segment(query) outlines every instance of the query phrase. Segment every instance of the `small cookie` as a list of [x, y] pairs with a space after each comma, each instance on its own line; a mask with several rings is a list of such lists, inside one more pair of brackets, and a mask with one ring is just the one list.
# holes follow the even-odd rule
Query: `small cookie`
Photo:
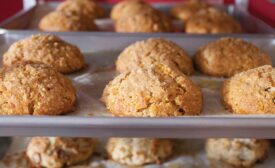
[[110, 138], [107, 144], [106, 149], [108, 154], [111, 159], [122, 164], [124, 164], [130, 166], [139, 166], [151, 163], [159, 163], [164, 160], [171, 156], [172, 152], [172, 142], [169, 140], [163, 139], [141, 138]]
[[203, 9], [198, 12], [194, 15], [186, 22], [185, 29], [186, 33], [197, 34], [208, 34], [229, 33], [241, 33], [242, 29], [240, 23], [237, 21], [232, 17], [226, 13], [212, 7], [212, 8]]
[[59, 11], [61, 11], [66, 13], [69, 12], [73, 12], [89, 16], [93, 18], [102, 18], [104, 15], [104, 9], [93, 1], [91, 0], [67, 0], [63, 2], [57, 7], [58, 12]]
[[132, 32], [147, 33], [166, 32], [172, 32], [173, 28], [171, 20], [159, 11], [156, 10], [152, 12], [145, 12], [126, 17], [121, 18], [116, 21], [115, 24], [115, 28], [116, 32], [125, 32], [134, 33]]
[[122, 51], [117, 60], [116, 65], [116, 69], [120, 72], [124, 72], [135, 69], [140, 68], [146, 68], [156, 64], [165, 64], [169, 66], [173, 69], [181, 72], [187, 75], [191, 75], [194, 71], [192, 61], [184, 50], [174, 42], [159, 38], [151, 38], [146, 40], [136, 42], [136, 43], [132, 44]]
[[39, 23], [39, 29], [43, 31], [56, 32], [78, 31], [92, 31], [97, 30], [97, 27], [94, 22], [92, 18], [88, 16], [73, 12], [69, 12], [53, 11], [42, 18]]
[[188, 1], [184, 1], [182, 4], [178, 4], [170, 10], [171, 15], [175, 18], [181, 20], [185, 22], [186, 21], [190, 18], [196, 13], [199, 11], [199, 10], [208, 8], [209, 6], [205, 1], [199, 0], [186, 0]]
[[267, 65], [253, 69], [237, 74], [225, 81], [223, 87], [222, 92], [223, 100], [225, 107], [229, 109], [232, 113], [237, 114], [275, 114], [275, 68]]
[[115, 21], [121, 18], [127, 17], [142, 13], [151, 12], [154, 10], [150, 5], [145, 2], [141, 0], [123, 0], [118, 3], [113, 7], [110, 16], [111, 14], [111, 19]]
[[269, 143], [267, 140], [247, 139], [231, 139], [221, 138], [219, 139], [208, 139], [206, 143], [206, 152], [207, 156], [210, 160], [217, 161], [221, 161], [233, 166], [240, 167], [250, 167], [254, 165], [257, 161], [261, 161], [262, 160], [266, 157], [269, 147]]
[[46, 65], [45, 64], [24, 62], [25, 63], [16, 64], [7, 68], [2, 69], [0, 72], [0, 114], [3, 115], [58, 115], [67, 113], [72, 111], [74, 105], [76, 100], [76, 91], [70, 80], [58, 72]]
[[270, 56], [253, 44], [237, 38], [222, 38], [218, 40], [210, 43], [200, 48], [195, 55], [195, 62], [198, 69], [202, 72], [208, 75], [215, 76], [225, 77], [229, 77], [237, 73], [258, 67], [264, 65], [271, 65], [272, 63]]
[[28, 158], [31, 165], [35, 167], [56, 168], [63, 168], [64, 166], [68, 166], [87, 160], [92, 154], [95, 148], [95, 140], [88, 138], [71, 138], [51, 137], [33, 137], [27, 147], [26, 154]]
[[75, 46], [68, 43], [62, 40], [58, 37], [53, 35], [49, 35], [37, 34], [27, 38], [14, 43], [10, 47], [3, 57], [3, 62], [4, 66], [10, 66], [16, 63], [24, 61], [40, 62], [50, 66], [62, 73], [68, 73], [76, 71], [82, 69], [84, 66], [84, 59], [82, 54], [79, 49]]
[[123, 73], [118, 76], [109, 83], [104, 90], [102, 100], [106, 105], [107, 109], [115, 116], [150, 117], [167, 117], [172, 116], [195, 115], [200, 115], [202, 108], [202, 94], [201, 89], [192, 82], [187, 76], [172, 70], [167, 66], [159, 64], [151, 68], [145, 69], [137, 69]]

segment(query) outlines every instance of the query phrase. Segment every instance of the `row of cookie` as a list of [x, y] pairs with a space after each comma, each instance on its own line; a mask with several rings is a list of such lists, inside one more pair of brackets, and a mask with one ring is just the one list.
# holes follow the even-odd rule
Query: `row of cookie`
[[[57, 168], [79, 164], [91, 158], [93, 153], [95, 150], [96, 142], [94, 139], [86, 138], [72, 138], [50, 137], [34, 137], [30, 141], [26, 150], [26, 154], [30, 165], [34, 167]], [[106, 145], [106, 149], [109, 159], [126, 166], [138, 166], [155, 163], [160, 163], [168, 160], [173, 157], [176, 157], [175, 151], [176, 145], [171, 139], [138, 138], [110, 138]], [[222, 138], [220, 139], [208, 139], [205, 146], [206, 154], [212, 166], [223, 164], [239, 167], [250, 167], [266, 158], [270, 146], [268, 140], [248, 139], [230, 139]]]

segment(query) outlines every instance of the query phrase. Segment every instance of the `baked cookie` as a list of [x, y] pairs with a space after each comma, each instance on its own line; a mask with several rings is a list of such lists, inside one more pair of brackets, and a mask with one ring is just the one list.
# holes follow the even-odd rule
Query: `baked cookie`
[[52, 31], [57, 32], [77, 31], [92, 31], [97, 30], [97, 27], [94, 22], [92, 18], [86, 15], [82, 15], [78, 13], [74, 12], [69, 12], [53, 11], [42, 18], [39, 23], [39, 29], [43, 31], [47, 31], [52, 32]]
[[61, 11], [66, 13], [69, 12], [73, 12], [78, 13], [89, 16], [93, 18], [102, 18], [104, 15], [104, 9], [93, 1], [91, 0], [67, 0], [63, 2], [57, 7], [58, 12], [59, 11]]
[[261, 161], [262, 160], [266, 157], [268, 149], [269, 149], [269, 143], [267, 140], [247, 139], [231, 139], [222, 138], [218, 139], [208, 139], [206, 143], [206, 152], [207, 156], [210, 160], [217, 161], [221, 161], [233, 166], [238, 167], [250, 167], [254, 165], [257, 161]]
[[208, 34], [229, 33], [241, 33], [242, 29], [240, 23], [232, 17], [226, 13], [215, 8], [211, 7], [212, 8], [203, 9], [198, 12], [194, 15], [186, 22], [185, 29], [186, 33], [197, 34]]
[[171, 15], [175, 18], [181, 20], [185, 22], [186, 21], [190, 18], [196, 13], [199, 11], [199, 10], [208, 8], [209, 6], [205, 1], [201, 0], [186, 0], [188, 1], [184, 1], [182, 4], [178, 4], [170, 10]]
[[134, 33], [132, 32], [147, 33], [166, 32], [172, 32], [173, 28], [171, 20], [159, 11], [156, 10], [152, 12], [145, 12], [126, 17], [123, 17], [119, 19], [115, 22], [115, 28], [116, 32], [125, 32]]
[[167, 117], [172, 116], [195, 115], [200, 115], [202, 108], [202, 94], [201, 89], [192, 82], [187, 76], [172, 70], [168, 67], [162, 64], [160, 64], [151, 68], [145, 69], [137, 69], [123, 73], [118, 76], [107, 85], [103, 93], [102, 100], [106, 105], [107, 109], [115, 116], [150, 117]]
[[107, 143], [106, 149], [108, 154], [111, 159], [122, 164], [124, 164], [130, 166], [139, 166], [151, 163], [159, 163], [164, 160], [171, 156], [172, 152], [172, 142], [169, 140], [163, 139], [141, 138], [110, 138], [108, 142]]
[[195, 63], [197, 68], [202, 72], [208, 75], [215, 76], [225, 77], [229, 77], [237, 73], [258, 67], [264, 65], [271, 65], [272, 63], [270, 56], [262, 50], [257, 47], [251, 43], [245, 41], [241, 39], [235, 38], [222, 38], [218, 40], [210, 43], [200, 48], [195, 55]]
[[138, 68], [146, 68], [156, 64], [165, 64], [169, 66], [173, 69], [181, 72], [187, 75], [191, 75], [194, 71], [192, 60], [184, 50], [174, 42], [159, 38], [151, 38], [146, 40], [135, 42], [137, 43], [132, 44], [122, 51], [117, 60], [116, 65], [116, 69], [120, 72], [124, 72]]
[[72, 111], [74, 105], [76, 100], [76, 91], [70, 80], [58, 72], [44, 64], [38, 63], [23, 62], [25, 63], [16, 64], [7, 68], [2, 69], [0, 72], [0, 114], [3, 115], [58, 115], [67, 113]]
[[76, 71], [82, 69], [84, 66], [84, 59], [82, 54], [77, 47], [66, 42], [54, 35], [48, 35], [38, 34], [19, 41], [12, 44], [8, 50], [3, 56], [3, 62], [4, 66], [10, 66], [16, 63], [24, 61], [40, 62], [50, 66], [62, 73], [68, 73]]
[[275, 114], [275, 68], [267, 65], [253, 69], [237, 74], [225, 81], [223, 86], [222, 93], [223, 100], [225, 107], [235, 114]]
[[35, 167], [54, 168], [63, 168], [64, 166], [68, 166], [87, 160], [92, 154], [95, 148], [95, 140], [88, 138], [71, 138], [51, 137], [33, 137], [27, 147], [26, 154], [28, 158], [31, 165]]
[[121, 1], [114, 6], [111, 11], [111, 19], [115, 21], [121, 18], [127, 17], [142, 13], [152, 12], [154, 9], [148, 4], [142, 0], [124, 0], [122, 1]]

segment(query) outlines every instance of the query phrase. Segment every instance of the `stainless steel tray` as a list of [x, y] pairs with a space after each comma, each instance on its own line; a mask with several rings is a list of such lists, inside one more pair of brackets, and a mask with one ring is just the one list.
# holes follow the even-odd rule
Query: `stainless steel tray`
[[[114, 66], [114, 62], [118, 54], [127, 46], [133, 42], [151, 37], [163, 37], [174, 41], [187, 50], [191, 56], [201, 45], [221, 37], [221, 35], [208, 35], [200, 36], [177, 34], [134, 34], [92, 33], [55, 33], [65, 40], [78, 46], [84, 54], [86, 62], [89, 68], [83, 71], [67, 76], [72, 79], [78, 90], [78, 103], [76, 112], [63, 116], [0, 116], [0, 136], [72, 136], [76, 137], [81, 136], [106, 137], [114, 136], [155, 137], [184, 138], [225, 137], [244, 137], [275, 138], [275, 115], [241, 116], [233, 115], [225, 110], [220, 102], [218, 87], [222, 84], [222, 79], [218, 78], [211, 78], [198, 74], [191, 78], [203, 88], [205, 105], [202, 115], [193, 117], [149, 118], [124, 118], [112, 117], [106, 110], [103, 104], [98, 102], [105, 84], [115, 76]], [[271, 55], [274, 63], [275, 61], [275, 35], [230, 35], [235, 37], [239, 37], [249, 41], [257, 45]], [[0, 53], [2, 56], [11, 43], [37, 32], [25, 31], [3, 31], [0, 35]], [[207, 81], [205, 85], [202, 81]]]
[[[46, 3], [39, 3], [23, 10], [13, 17], [0, 24], [0, 28], [11, 30], [33, 30], [37, 29], [39, 21], [43, 16], [56, 8], [59, 2], [48, 2]], [[224, 10], [234, 17], [239, 20], [246, 33], [274, 33], [275, 29], [270, 26], [261, 20], [255, 17], [249, 13], [244, 5], [223, 5], [216, 0], [208, 0], [211, 4], [215, 6]], [[96, 24], [98, 25], [100, 32], [113, 32], [114, 30], [113, 22], [107, 17], [113, 5], [105, 4], [100, 4], [105, 8], [106, 12], [106, 18], [100, 19], [96, 19]], [[158, 9], [169, 15], [169, 9], [177, 4], [175, 3], [154, 3], [153, 6]], [[180, 21], [174, 20], [173, 22], [178, 32], [183, 30], [183, 25]]]

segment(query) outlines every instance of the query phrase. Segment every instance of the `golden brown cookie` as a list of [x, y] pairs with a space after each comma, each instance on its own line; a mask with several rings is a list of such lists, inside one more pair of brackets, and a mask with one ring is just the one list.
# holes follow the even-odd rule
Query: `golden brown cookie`
[[121, 18], [132, 16], [137, 14], [150, 12], [154, 10], [151, 6], [142, 0], [123, 0], [118, 3], [113, 7], [110, 16], [111, 14], [111, 19], [113, 19], [115, 21]]
[[87, 160], [92, 154], [95, 148], [95, 140], [88, 138], [71, 138], [51, 137], [33, 137], [27, 147], [26, 154], [32, 166], [36, 167], [53, 168], [62, 168], [68, 166]]
[[116, 69], [120, 72], [124, 72], [138, 68], [146, 68], [156, 64], [165, 64], [171, 68], [175, 70], [181, 71], [183, 73], [187, 75], [191, 75], [194, 71], [194, 70], [191, 58], [189, 58], [188, 54], [179, 46], [174, 42], [159, 38], [151, 38], [146, 40], [135, 42], [137, 43], [132, 44], [122, 51], [117, 60], [116, 65]]
[[69, 12], [73, 12], [78, 13], [89, 16], [93, 18], [102, 18], [104, 15], [104, 9], [93, 1], [94, 0], [67, 0], [63, 2], [57, 7], [58, 12], [59, 11], [61, 11], [66, 13]]
[[115, 22], [115, 28], [116, 32], [127, 32], [132, 33], [136, 32], [143, 33], [147, 33], [166, 32], [172, 32], [173, 28], [171, 20], [159, 11], [156, 10], [152, 12], [145, 12], [126, 17], [123, 17], [119, 19]]
[[172, 152], [173, 152], [172, 147], [172, 142], [169, 140], [163, 139], [141, 138], [110, 138], [107, 144], [106, 149], [108, 154], [111, 159], [122, 164], [124, 164], [130, 166], [139, 166], [144, 165], [150, 163], [159, 163], [164, 160], [171, 156]]
[[229, 77], [237, 73], [258, 67], [264, 65], [271, 65], [272, 63], [270, 56], [262, 50], [256, 46], [250, 43], [238, 38], [222, 38], [218, 40], [210, 43], [200, 48], [195, 55], [195, 62], [198, 69], [202, 72], [208, 75], [215, 76], [225, 77]]
[[199, 11], [199, 10], [208, 8], [209, 6], [205, 1], [201, 0], [187, 0], [182, 3], [183, 4], [178, 4], [169, 11], [174, 18], [179, 19], [185, 22], [186, 21], [196, 13]]
[[269, 143], [267, 140], [247, 139], [233, 139], [221, 138], [219, 139], [208, 139], [206, 143], [206, 150], [207, 156], [210, 160], [215, 161], [219, 161], [224, 162], [235, 167], [250, 167], [254, 165], [257, 161], [261, 161], [262, 160], [266, 157], [269, 147]]
[[97, 27], [94, 22], [92, 18], [88, 16], [73, 12], [69, 12], [53, 11], [42, 18], [39, 23], [39, 29], [43, 31], [56, 32], [78, 31], [92, 31], [97, 30]]
[[109, 83], [104, 90], [102, 100], [105, 104], [107, 108], [113, 115], [118, 116], [147, 117], [165, 117], [172, 116], [195, 115], [200, 115], [202, 108], [202, 96], [201, 89], [192, 82], [187, 76], [172, 70], [168, 67], [162, 64], [160, 64], [147, 69], [137, 69], [123, 73], [118, 76]]
[[237, 74], [225, 81], [223, 87], [222, 92], [223, 100], [225, 107], [229, 109], [232, 113], [237, 114], [275, 114], [275, 68], [267, 65], [253, 69]]
[[70, 80], [55, 70], [44, 64], [39, 63], [35, 63], [23, 62], [25, 63], [16, 64], [7, 68], [2, 69], [0, 72], [0, 114], [3, 115], [58, 115], [67, 113], [72, 111], [74, 105], [76, 100], [76, 91]]
[[83, 56], [80, 51], [77, 47], [68, 43], [64, 41], [58, 37], [53, 35], [49, 35], [37, 34], [22, 40], [18, 41], [11, 45], [7, 52], [3, 55], [3, 62], [4, 66], [10, 66], [16, 63], [24, 61], [40, 62], [50, 66], [62, 73], [68, 73], [76, 71], [84, 67], [84, 60]]
[[186, 22], [185, 29], [186, 33], [197, 34], [208, 34], [229, 33], [241, 33], [242, 29], [240, 23], [232, 17], [226, 13], [217, 9], [212, 7], [212, 8], [203, 9], [198, 12], [194, 15]]

